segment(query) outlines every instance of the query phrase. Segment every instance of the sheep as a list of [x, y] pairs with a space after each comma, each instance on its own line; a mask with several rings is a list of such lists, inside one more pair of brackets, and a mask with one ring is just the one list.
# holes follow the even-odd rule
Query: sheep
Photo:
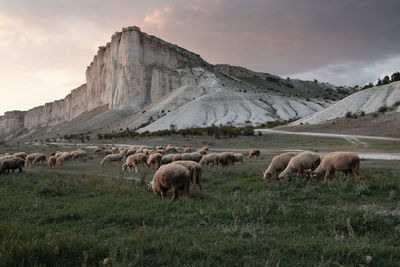
[[173, 162], [177, 161], [182, 160], [182, 155], [180, 154], [174, 154], [173, 158], [172, 159]]
[[54, 168], [57, 162], [57, 157], [56, 159], [55, 155], [51, 156], [48, 158], [48, 165], [50, 168]]
[[189, 154], [190, 160], [194, 161], [198, 163], [201, 161], [202, 157], [202, 155], [198, 152], [194, 152]]
[[277, 177], [281, 178], [285, 177], [291, 172], [297, 171], [297, 174], [302, 178], [304, 174], [304, 170], [310, 169], [313, 170], [319, 165], [320, 161], [320, 155], [317, 153], [312, 152], [308, 151], [305, 151], [291, 158], [285, 170]]
[[101, 166], [103, 167], [106, 162], [107, 164], [107, 161], [110, 165], [111, 163], [112, 162], [121, 162], [119, 163], [123, 164], [122, 159], [123, 157], [121, 155], [117, 154], [108, 154], [110, 155], [106, 155], [100, 163]]
[[164, 150], [164, 147], [162, 146], [156, 146], [156, 150]]
[[201, 166], [212, 166], [210, 167], [218, 166], [218, 162], [219, 154], [217, 153], [209, 153], [211, 154], [204, 155], [199, 163], [200, 163]]
[[250, 150], [248, 154], [248, 158], [251, 159], [254, 157], [258, 158], [260, 155], [260, 150], [256, 149], [251, 149], [253, 150]]
[[228, 167], [234, 164], [234, 155], [232, 153], [228, 152], [222, 152], [224, 153], [220, 153], [218, 157], [218, 164], [222, 167]]
[[42, 154], [43, 153], [38, 153], [35, 157], [33, 161], [32, 160], [32, 165], [35, 165], [37, 163], [46, 163], [46, 155]]
[[190, 184], [191, 178], [189, 170], [183, 166], [176, 164], [172, 163], [172, 164], [163, 165], [156, 171], [150, 184], [150, 187], [154, 194], [161, 195], [162, 199], [166, 196], [167, 190], [171, 188], [172, 194], [171, 200], [177, 200], [179, 195], [178, 191], [183, 190], [189, 194], [190, 188]]
[[272, 158], [271, 162], [268, 167], [264, 172], [263, 175], [263, 179], [267, 179], [272, 178], [273, 174], [277, 180], [278, 177], [278, 173], [284, 170], [287, 166], [291, 158], [292, 158], [297, 155], [298, 155], [298, 153], [292, 152], [285, 152]]
[[135, 168], [135, 172], [137, 173], [138, 172], [137, 167], [142, 164], [148, 165], [147, 164], [147, 155], [143, 153], [138, 153], [136, 154], [128, 156], [125, 163], [123, 164], [122, 169], [124, 171], [126, 171], [128, 169], [129, 172], [133, 172], [133, 168]]
[[25, 161], [27, 154], [26, 152], [18, 152], [13, 154], [14, 157], [18, 157], [24, 159]]
[[95, 149], [94, 150], [94, 154], [99, 155], [103, 154], [104, 152], [103, 148], [97, 148]]
[[159, 153], [152, 153], [154, 154], [150, 154], [147, 161], [147, 166], [150, 167], [154, 165], [158, 165], [156, 167], [157, 170], [160, 167], [161, 163], [162, 155]]
[[175, 153], [179, 153], [178, 152], [176, 148], [171, 146], [167, 146], [165, 150], [165, 154]]
[[137, 151], [137, 149], [135, 148], [128, 148], [128, 149], [125, 154], [125, 156], [126, 158], [130, 156], [130, 155], [134, 155]]
[[201, 148], [196, 151], [202, 155], [208, 154], [207, 153], [209, 149], [208, 146], [205, 146]]
[[32, 162], [33, 162], [35, 158], [39, 153], [30, 153], [32, 154], [28, 154], [25, 160], [25, 165], [26, 167], [30, 167], [32, 166]]
[[243, 164], [243, 154], [241, 153], [235, 153], [234, 156], [234, 162], [242, 162]]
[[177, 161], [172, 164], [177, 164], [183, 166], [189, 170], [191, 178], [191, 184], [196, 185], [199, 189], [200, 191], [202, 188], [201, 182], [202, 170], [202, 166], [198, 163], [194, 161]]
[[324, 179], [328, 178], [330, 175], [334, 175], [336, 171], [341, 171], [346, 174], [351, 175], [358, 179], [360, 174], [359, 171], [360, 161], [360, 157], [356, 154], [352, 152], [333, 152], [323, 156], [320, 165], [311, 173], [311, 178], [316, 178], [323, 173], [325, 173]]
[[175, 154], [170, 154], [163, 156], [161, 160], [161, 165], [169, 164], [170, 163], [173, 161], [173, 156], [174, 158]]
[[78, 159], [82, 159], [86, 158], [87, 154], [87, 152], [82, 149], [77, 149], [79, 150], [73, 151], [71, 152], [72, 158], [73, 160]]
[[3, 160], [2, 161], [0, 165], [0, 174], [4, 173], [5, 171], [9, 172], [10, 168], [14, 174], [14, 172], [15, 169], [19, 169], [19, 173], [21, 173], [23, 172], [23, 168], [25, 164], [25, 162], [22, 158], [16, 157], [12, 157], [14, 158], [11, 158]]
[[104, 154], [107, 155], [113, 154], [113, 150], [114, 149], [108, 148], [104, 150]]
[[192, 148], [190, 147], [184, 147], [183, 150], [184, 153], [191, 153], [192, 152]]

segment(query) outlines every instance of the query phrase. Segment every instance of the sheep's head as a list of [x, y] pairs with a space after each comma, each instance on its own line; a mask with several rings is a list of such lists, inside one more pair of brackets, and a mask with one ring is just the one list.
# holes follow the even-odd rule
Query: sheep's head
[[321, 173], [317, 171], [316, 172], [315, 170], [310, 173], [310, 178], [315, 179], [317, 179], [320, 175]]
[[263, 174], [263, 179], [268, 180], [266, 179], [271, 179], [272, 177], [272, 173], [271, 172], [266, 170]]

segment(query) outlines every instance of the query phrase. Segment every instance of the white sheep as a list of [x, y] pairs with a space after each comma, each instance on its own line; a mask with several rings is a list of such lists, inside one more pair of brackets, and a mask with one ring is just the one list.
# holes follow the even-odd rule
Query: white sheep
[[105, 163], [107, 163], [111, 164], [111, 162], [121, 162], [119, 163], [123, 164], [122, 159], [124, 158], [119, 154], [108, 154], [110, 155], [106, 155], [100, 163], [101, 166], [103, 167]]
[[323, 173], [325, 173], [324, 179], [328, 178], [330, 175], [334, 175], [336, 171], [341, 171], [349, 175], [353, 175], [357, 179], [359, 178], [359, 174], [360, 158], [356, 153], [350, 152], [333, 152], [326, 155], [322, 158], [321, 162], [317, 168], [311, 173], [311, 178], [316, 178]]
[[288, 165], [285, 169], [278, 177], [281, 178], [285, 177], [291, 172], [297, 172], [297, 176], [303, 177], [304, 175], [304, 171], [309, 169], [313, 170], [319, 165], [320, 161], [320, 155], [317, 153], [312, 152], [308, 151], [306, 151], [297, 155], [290, 159]]
[[272, 158], [271, 162], [268, 167], [264, 172], [263, 174], [263, 178], [266, 179], [272, 178], [273, 175], [275, 175], [275, 178], [278, 178], [278, 173], [284, 170], [287, 166], [290, 160], [294, 157], [298, 155], [298, 153], [292, 152], [285, 152]]

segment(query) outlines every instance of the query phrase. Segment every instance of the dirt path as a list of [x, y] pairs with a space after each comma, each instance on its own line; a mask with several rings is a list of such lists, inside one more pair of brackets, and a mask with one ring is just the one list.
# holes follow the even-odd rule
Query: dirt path
[[295, 135], [310, 136], [327, 137], [331, 137], [342, 138], [349, 142], [353, 144], [360, 144], [364, 146], [368, 145], [364, 142], [359, 139], [377, 140], [390, 141], [399, 141], [400, 143], [400, 138], [383, 137], [379, 136], [373, 136], [357, 135], [337, 134], [325, 133], [303, 132], [295, 132], [278, 130], [266, 129], [257, 129], [254, 131], [262, 132], [260, 133], [267, 134], [276, 134]]

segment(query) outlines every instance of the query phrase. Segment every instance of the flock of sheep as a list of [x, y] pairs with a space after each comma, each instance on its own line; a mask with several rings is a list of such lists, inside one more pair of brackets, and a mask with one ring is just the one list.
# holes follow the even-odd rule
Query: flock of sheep
[[[189, 147], [179, 148], [169, 145], [165, 147], [159, 146], [153, 148], [147, 147], [128, 147], [98, 148], [93, 151], [99, 156], [105, 155], [99, 165], [103, 166], [107, 163], [118, 162], [122, 165], [122, 171], [137, 172], [139, 167], [155, 168], [156, 172], [148, 186], [150, 191], [164, 198], [168, 190], [172, 191], [172, 200], [178, 199], [179, 190], [190, 194], [191, 187], [202, 189], [201, 180], [203, 167], [228, 167], [243, 161], [243, 154], [227, 152], [217, 153], [210, 153], [207, 146], [194, 151]], [[286, 178], [290, 173], [294, 173], [303, 178], [305, 174], [310, 178], [317, 178], [323, 174], [325, 179], [341, 170], [344, 174], [359, 178], [360, 157], [356, 154], [351, 152], [334, 152], [322, 155], [314, 152], [306, 151], [300, 153], [288, 152], [273, 157], [268, 167], [263, 174], [263, 178], [267, 180], [273, 178]], [[46, 155], [39, 153], [26, 154], [24, 151], [10, 155], [0, 155], [0, 174], [18, 169], [22, 172], [24, 166], [29, 167], [46, 162]], [[52, 153], [47, 160], [49, 167], [62, 167], [69, 161], [87, 158], [87, 152], [82, 149], [73, 151]], [[254, 149], [249, 151], [247, 158], [251, 159], [260, 156], [260, 150]]]

